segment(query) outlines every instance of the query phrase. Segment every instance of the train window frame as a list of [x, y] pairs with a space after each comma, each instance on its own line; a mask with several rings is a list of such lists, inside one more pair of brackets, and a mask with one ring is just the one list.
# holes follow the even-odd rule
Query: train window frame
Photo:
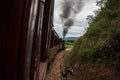
[[26, 78], [25, 80], [29, 80], [30, 79], [30, 75], [31, 61], [32, 52], [33, 40], [34, 32], [36, 20], [37, 18], [37, 14], [38, 4], [39, 0], [32, 0], [30, 8], [30, 12], [28, 26], [28, 31], [27, 38], [26, 49], [25, 60], [26, 58], [25, 63], [25, 69], [24, 67], [25, 71], [25, 77], [26, 75], [25, 79]]
[[[39, 14], [38, 26], [37, 37], [39, 37], [40, 43], [37, 45], [41, 46], [41, 42], [42, 32], [43, 21], [44, 13], [45, 4], [45, 0], [41, 0], [40, 3], [39, 11], [40, 9]], [[40, 51], [38, 51], [39, 53], [39, 58], [37, 59], [40, 59]]]

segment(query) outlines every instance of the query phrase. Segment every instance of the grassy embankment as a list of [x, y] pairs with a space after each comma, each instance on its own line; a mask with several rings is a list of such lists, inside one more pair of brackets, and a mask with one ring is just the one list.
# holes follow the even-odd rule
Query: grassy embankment
[[68, 48], [73, 48], [73, 45], [75, 41], [73, 40], [69, 40], [65, 41], [65, 47]]
[[89, 27], [84, 35], [77, 40], [74, 45], [71, 53], [65, 62], [65, 65], [68, 66], [73, 67], [74, 70], [73, 75], [73, 79], [72, 80], [110, 80], [120, 80], [120, 76], [119, 78], [120, 72], [120, 0], [108, 0], [105, 2], [106, 0], [99, 0], [99, 1], [97, 4], [102, 8], [96, 11], [95, 10], [96, 15], [95, 17], [91, 16], [88, 16]]

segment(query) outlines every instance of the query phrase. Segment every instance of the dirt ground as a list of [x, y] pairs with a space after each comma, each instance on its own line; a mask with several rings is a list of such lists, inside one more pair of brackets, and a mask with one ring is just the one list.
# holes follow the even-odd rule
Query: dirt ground
[[49, 71], [47, 72], [45, 80], [61, 80], [61, 76], [60, 71], [61, 73], [61, 67], [63, 63], [63, 59], [65, 51], [70, 51], [72, 49], [68, 48], [66, 49], [65, 50], [58, 53], [55, 58], [51, 66], [50, 67]]
[[[87, 62], [80, 62], [82, 61], [78, 62], [82, 64], [80, 66], [73, 71], [73, 75], [70, 77], [72, 78], [67, 80], [120, 80], [120, 76], [119, 75], [120, 73], [118, 73], [114, 70], [115, 69], [109, 66], [107, 66], [103, 64], [101, 64], [101, 65], [97, 67], [97, 65], [93, 63]], [[62, 64], [64, 60], [63, 61], [66, 52], [71, 50], [72, 49], [67, 49], [63, 51], [58, 53], [55, 58], [51, 66], [50, 67], [49, 71], [47, 72], [45, 80], [61, 80], [61, 76], [60, 71], [62, 70], [61, 67]], [[64, 80], [63, 77], [62, 79]]]
[[56, 56], [55, 59], [50, 67], [50, 69], [46, 75], [46, 76], [45, 80], [60, 80], [60, 66], [61, 60], [63, 56], [63, 51], [59, 52]]

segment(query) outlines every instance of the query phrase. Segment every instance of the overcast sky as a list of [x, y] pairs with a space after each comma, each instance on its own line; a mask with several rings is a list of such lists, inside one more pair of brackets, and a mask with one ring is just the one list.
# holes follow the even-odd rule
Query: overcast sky
[[[79, 14], [77, 14], [74, 20], [75, 24], [72, 26], [71, 27], [69, 30], [67, 35], [65, 36], [68, 37], [77, 37], [82, 36], [85, 32], [85, 31], [88, 26], [87, 20], [86, 19], [88, 15], [94, 15], [94, 12], [92, 12], [96, 10], [100, 7], [96, 6], [96, 0], [86, 0], [83, 2], [85, 2], [84, 6], [82, 10]], [[63, 24], [63, 22], [62, 24], [60, 17], [58, 16], [62, 13], [61, 8], [61, 1], [63, 0], [55, 0], [55, 4], [54, 15], [54, 27], [59, 36], [62, 37], [63, 27], [62, 28]]]

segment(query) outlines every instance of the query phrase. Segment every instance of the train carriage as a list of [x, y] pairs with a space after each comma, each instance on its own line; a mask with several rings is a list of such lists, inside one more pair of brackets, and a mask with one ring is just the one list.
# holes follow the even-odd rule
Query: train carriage
[[[0, 14], [0, 47], [0, 80], [44, 80], [47, 64], [48, 58], [50, 54], [49, 53], [50, 49], [56, 44], [56, 45], [59, 44], [59, 37], [55, 37], [53, 30], [53, 16], [54, 4], [54, 0], [2, 0], [0, 4], [0, 9], [1, 13]], [[52, 39], [54, 36], [54, 41], [52, 42], [53, 39]]]

